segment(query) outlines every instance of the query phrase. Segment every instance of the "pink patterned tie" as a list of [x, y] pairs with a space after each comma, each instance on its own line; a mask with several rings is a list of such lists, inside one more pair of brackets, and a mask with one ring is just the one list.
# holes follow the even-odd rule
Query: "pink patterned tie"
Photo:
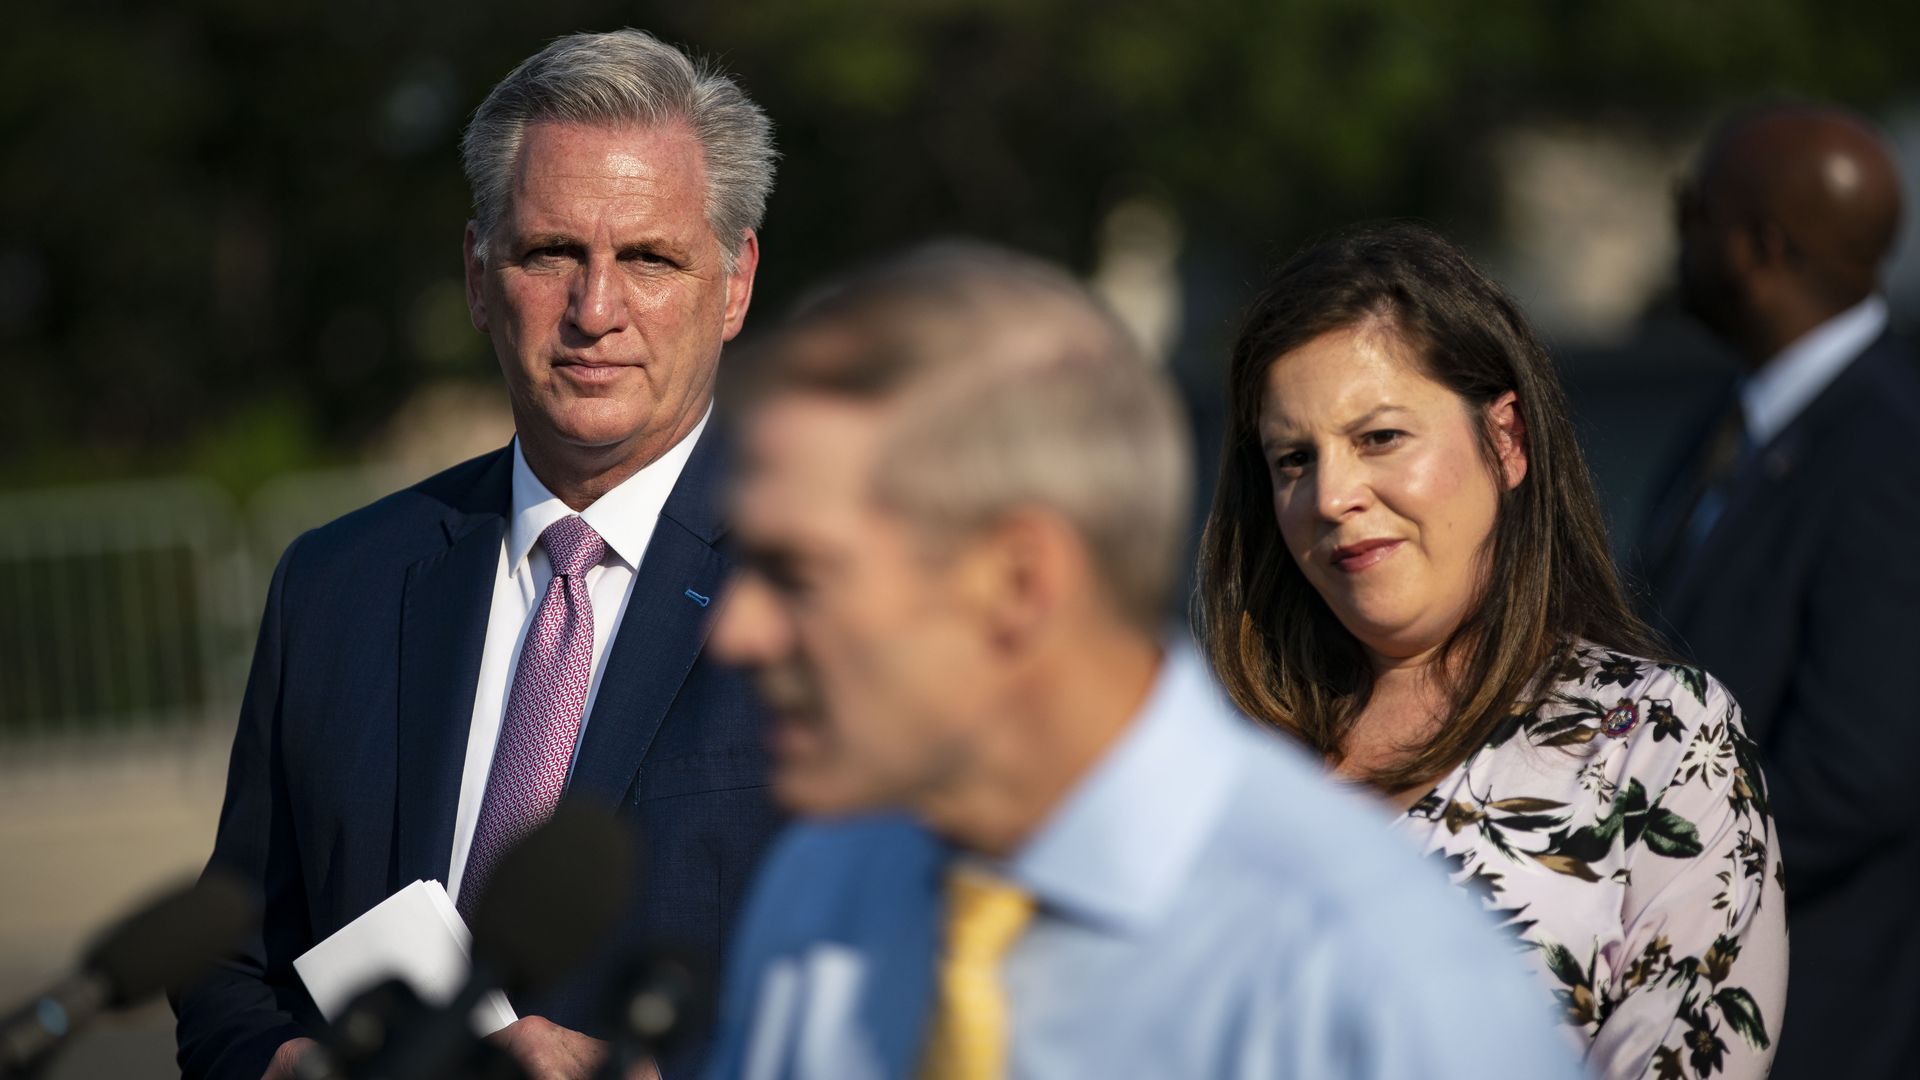
[[604, 558], [605, 542], [580, 516], [568, 515], [547, 528], [540, 538], [554, 572], [526, 635], [497, 743], [456, 907], [471, 922], [473, 910], [501, 856], [554, 812], [567, 781], [590, 684], [594, 642], [592, 602], [584, 575]]

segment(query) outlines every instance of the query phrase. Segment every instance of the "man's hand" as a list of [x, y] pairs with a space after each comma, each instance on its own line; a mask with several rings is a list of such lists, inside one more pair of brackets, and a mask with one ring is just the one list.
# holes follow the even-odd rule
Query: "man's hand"
[[279, 1045], [261, 1080], [294, 1080], [296, 1073], [296, 1067], [301, 1057], [318, 1044], [311, 1038], [299, 1037], [287, 1041]]
[[542, 1017], [528, 1015], [487, 1038], [508, 1052], [526, 1072], [530, 1080], [588, 1080], [609, 1052], [606, 1043], [554, 1024]]

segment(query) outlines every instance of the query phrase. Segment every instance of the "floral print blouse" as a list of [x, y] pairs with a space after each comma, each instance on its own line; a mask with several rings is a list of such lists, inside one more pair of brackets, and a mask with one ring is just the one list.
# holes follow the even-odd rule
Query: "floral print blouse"
[[1761, 1078], [1768, 1070], [1786, 1001], [1787, 949], [1781, 864], [1755, 748], [1744, 732], [1739, 708], [1725, 689], [1698, 669], [1658, 663], [1583, 644], [1562, 664], [1545, 705], [1529, 715], [1515, 717], [1396, 821], [1519, 940], [1594, 1074], [1602, 1077]]

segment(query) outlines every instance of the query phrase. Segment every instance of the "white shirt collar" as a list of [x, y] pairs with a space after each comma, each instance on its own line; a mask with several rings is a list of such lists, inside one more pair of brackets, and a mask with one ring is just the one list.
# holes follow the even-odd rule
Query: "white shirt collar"
[[[580, 514], [604, 540], [610, 554], [631, 569], [637, 569], [664, 506], [711, 417], [712, 403], [694, 429], [665, 453], [610, 490]], [[511, 516], [507, 540], [508, 572], [516, 576], [522, 572], [535, 543], [549, 525], [575, 512], [557, 497], [531, 472], [517, 436], [513, 444]]]
[[1843, 369], [1884, 331], [1889, 319], [1887, 303], [1876, 294], [1818, 326], [1788, 346], [1742, 383], [1739, 394], [1750, 447], [1764, 447], [1807, 407]]

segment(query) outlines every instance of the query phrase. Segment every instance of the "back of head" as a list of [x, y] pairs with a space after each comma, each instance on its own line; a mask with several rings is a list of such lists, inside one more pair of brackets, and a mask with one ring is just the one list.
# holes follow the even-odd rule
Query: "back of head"
[[890, 419], [872, 486], [876, 498], [933, 537], [961, 537], [1018, 507], [1040, 507], [1062, 515], [1086, 544], [1118, 610], [1142, 629], [1152, 632], [1167, 613], [1188, 513], [1191, 479], [1189, 438], [1175, 394], [1164, 376], [1145, 361], [1129, 334], [1089, 293], [1062, 271], [1033, 258], [978, 243], [943, 241], [864, 268], [815, 295], [760, 354], [754, 394], [800, 389], [885, 403]]
[[1896, 240], [1902, 213], [1900, 183], [1893, 153], [1885, 138], [1864, 118], [1838, 107], [1808, 104], [1759, 107], [1731, 118], [1714, 133], [1703, 153], [1688, 198], [1697, 201], [1695, 209], [1726, 227], [1774, 233], [1809, 293], [1828, 309], [1839, 310], [1858, 302], [1878, 287], [1880, 271]]
[[561, 37], [516, 67], [495, 87], [477, 109], [462, 139], [462, 162], [473, 194], [475, 222], [480, 236], [487, 239], [504, 213], [527, 126], [540, 121], [620, 128], [686, 124], [702, 147], [706, 180], [706, 217], [730, 262], [739, 252], [745, 230], [758, 228], [773, 181], [775, 156], [770, 121], [730, 78], [646, 32], [632, 28], [602, 33], [581, 33]]

